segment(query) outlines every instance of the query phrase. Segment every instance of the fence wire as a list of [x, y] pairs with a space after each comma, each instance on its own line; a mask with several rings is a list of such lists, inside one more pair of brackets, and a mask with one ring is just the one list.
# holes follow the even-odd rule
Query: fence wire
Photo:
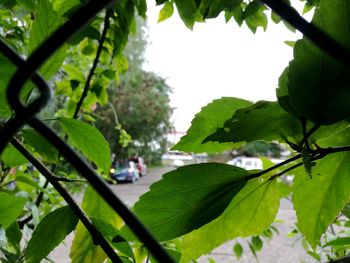
[[[66, 159], [91, 185], [98, 193], [121, 217], [139, 239], [149, 250], [152, 255], [161, 263], [174, 262], [148, 230], [112, 191], [106, 183], [100, 178], [91, 165], [82, 158], [63, 140], [52, 130], [37, 118], [34, 116], [49, 103], [51, 92], [50, 88], [47, 83], [37, 72], [38, 68], [57, 50], [71, 37], [91, 21], [99, 11], [109, 7], [114, 4], [118, 4], [117, 0], [91, 0], [72, 15], [70, 19], [53, 33], [46, 41], [39, 46], [27, 60], [24, 60], [4, 42], [0, 39], [0, 52], [4, 54], [13, 64], [17, 66], [17, 70], [13, 76], [7, 88], [7, 99], [15, 114], [0, 130], [0, 154], [9, 142], [15, 143], [13, 137], [24, 125], [28, 124], [48, 140]], [[282, 0], [261, 0], [262, 3], [269, 7], [323, 50], [345, 65], [350, 66], [350, 51], [329, 36], [324, 32], [304, 19], [292, 8]], [[20, 100], [20, 92], [25, 83], [30, 78], [40, 92], [40, 96], [28, 105], [23, 105]], [[121, 260], [105, 250], [107, 254], [113, 262], [121, 262]], [[40, 165], [34, 160], [29, 160], [38, 168]], [[37, 169], [43, 173], [48, 171]], [[55, 187], [57, 191], [58, 190], [59, 186]]]

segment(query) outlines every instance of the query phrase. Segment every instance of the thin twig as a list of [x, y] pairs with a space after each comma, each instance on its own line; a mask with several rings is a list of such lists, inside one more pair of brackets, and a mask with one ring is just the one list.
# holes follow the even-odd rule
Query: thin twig
[[88, 94], [89, 89], [90, 91], [90, 86], [92, 78], [95, 72], [97, 65], [98, 65], [101, 53], [102, 53], [103, 45], [105, 41], [108, 29], [110, 25], [110, 21], [109, 20], [112, 14], [112, 9], [107, 9], [106, 12], [104, 22], [104, 27], [102, 32], [101, 37], [98, 42], [99, 42], [98, 48], [96, 54], [93, 64], [87, 77], [87, 79], [85, 83], [82, 95], [79, 101], [76, 106], [73, 116], [74, 119], [76, 119], [82, 106], [84, 100]]
[[291, 162], [297, 160], [301, 158], [301, 154], [297, 154], [297, 155], [286, 160], [280, 163], [266, 169], [250, 175], [245, 178], [248, 180], [259, 177], [262, 175], [274, 170]]

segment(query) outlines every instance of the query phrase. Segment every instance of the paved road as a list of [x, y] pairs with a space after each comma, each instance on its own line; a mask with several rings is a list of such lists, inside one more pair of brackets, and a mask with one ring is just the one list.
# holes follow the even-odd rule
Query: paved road
[[[258, 253], [258, 260], [256, 260], [249, 250], [246, 241], [243, 239], [239, 239], [240, 243], [244, 246], [245, 252], [240, 261], [237, 261], [232, 251], [234, 242], [229, 242], [216, 249], [209, 255], [199, 259], [200, 263], [208, 262], [208, 257], [215, 259], [217, 263], [239, 262], [244, 263], [256, 262], [265, 263], [298, 263], [303, 262], [307, 263], [311, 262], [315, 262], [311, 257], [306, 254], [300, 243], [294, 239], [286, 237], [287, 235], [292, 229], [295, 218], [294, 210], [290, 201], [284, 199], [281, 202], [280, 210], [276, 218], [285, 221], [276, 225], [280, 233], [279, 235], [274, 235], [274, 238], [268, 242], [264, 242], [264, 249]], [[148, 191], [149, 187], [153, 182], [158, 181], [165, 172], [170, 171], [170, 168], [156, 168], [150, 170], [147, 176], [141, 178], [140, 180], [133, 184], [120, 184], [111, 186], [118, 196], [129, 206], [131, 206], [138, 200], [139, 196]], [[50, 258], [59, 263], [69, 263], [69, 249], [72, 238], [71, 236], [66, 240], [66, 244], [59, 247], [52, 253]]]

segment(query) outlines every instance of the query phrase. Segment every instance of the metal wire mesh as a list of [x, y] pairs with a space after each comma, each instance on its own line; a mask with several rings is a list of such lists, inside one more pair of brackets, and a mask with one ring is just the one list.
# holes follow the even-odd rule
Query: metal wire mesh
[[[68, 39], [75, 33], [82, 28], [101, 10], [108, 7], [118, 1], [108, 0], [91, 0], [86, 5], [81, 8], [62, 26], [57, 30], [25, 61], [3, 42], [0, 40], [0, 52], [4, 54], [18, 68], [11, 80], [7, 88], [7, 95], [8, 101], [16, 114], [4, 125], [0, 131], [0, 153], [12, 139], [14, 135], [27, 123], [31, 126], [51, 143], [83, 177], [85, 177], [91, 185], [108, 204], [122, 217], [125, 222], [150, 251], [159, 262], [173, 262], [172, 258], [168, 255], [162, 247], [142, 224], [111, 190], [108, 186], [96, 173], [89, 163], [83, 159], [63, 140], [52, 130], [34, 116], [47, 104], [50, 99], [50, 89], [45, 80], [37, 73], [37, 69]], [[304, 20], [298, 13], [283, 1], [269, 0], [262, 0], [261, 2], [268, 6], [322, 49], [344, 64], [350, 66], [350, 51], [335, 41], [325, 33], [313, 25]], [[24, 105], [20, 102], [19, 95], [22, 88], [25, 83], [30, 78], [40, 92], [40, 96], [29, 105]], [[119, 258], [113, 256], [113, 253], [107, 253], [113, 262], [121, 262]]]

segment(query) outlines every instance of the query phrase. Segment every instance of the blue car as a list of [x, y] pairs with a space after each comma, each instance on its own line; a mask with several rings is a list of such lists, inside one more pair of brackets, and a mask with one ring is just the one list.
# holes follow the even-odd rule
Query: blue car
[[110, 173], [110, 177], [115, 180], [121, 182], [132, 182], [132, 183], [136, 182], [139, 178], [139, 172], [135, 163], [131, 161], [126, 161], [128, 162], [121, 162], [123, 163], [116, 162], [116, 163], [112, 169], [111, 167]]

